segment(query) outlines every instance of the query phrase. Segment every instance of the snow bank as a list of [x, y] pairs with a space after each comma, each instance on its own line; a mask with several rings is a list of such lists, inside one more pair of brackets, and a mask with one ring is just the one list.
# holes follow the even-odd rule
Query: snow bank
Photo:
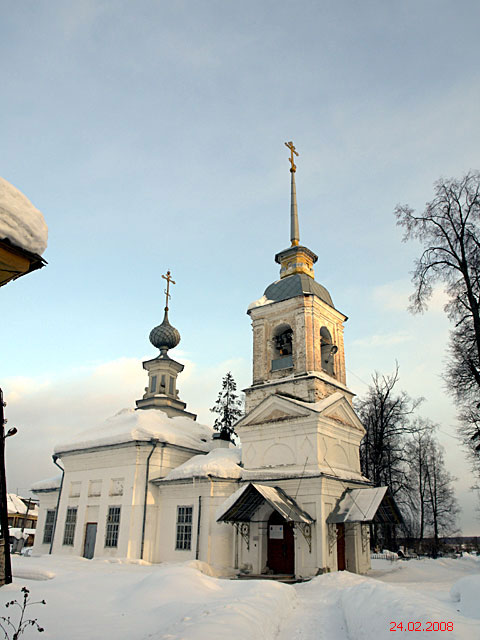
[[453, 586], [450, 592], [452, 600], [458, 603], [459, 611], [465, 616], [473, 618], [480, 619], [480, 611], [479, 607], [480, 599], [480, 575], [473, 575], [464, 577], [457, 581]]
[[6, 180], [0, 177], [0, 239], [8, 239], [13, 244], [34, 253], [41, 255], [47, 247], [48, 229], [42, 214], [30, 201], [27, 197]]
[[236, 479], [240, 478], [242, 474], [242, 470], [239, 466], [241, 459], [241, 450], [237, 448], [233, 449], [215, 449], [204, 455], [196, 455], [178, 467], [172, 470], [165, 478], [165, 480], [171, 480], [195, 477], [206, 477], [211, 476], [223, 478], [231, 478]]
[[[119, 640], [223, 640], [273, 640], [286, 616], [290, 614], [296, 601], [296, 592], [292, 586], [264, 581], [237, 581], [216, 579], [182, 563], [144, 566], [131, 564], [118, 564], [52, 555], [26, 558], [16, 556], [12, 558], [14, 576], [22, 576], [21, 582], [15, 578], [13, 585], [6, 585], [0, 592], [0, 610], [4, 603], [20, 596], [20, 586], [26, 585], [31, 591], [32, 601], [45, 599], [48, 606], [31, 609], [31, 614], [36, 617], [50, 640], [78, 640], [108, 638]], [[54, 579], [37, 582], [44, 571], [54, 575]]]
[[58, 489], [60, 488], [62, 475], [60, 473], [59, 475], [46, 479], [39, 481], [35, 483], [31, 486], [31, 491], [45, 491]]
[[50, 580], [54, 578], [56, 574], [54, 572], [43, 569], [33, 567], [25, 566], [16, 566], [17, 564], [14, 560], [12, 571], [13, 576], [15, 579], [41, 581], [46, 580]]
[[181, 416], [170, 418], [162, 411], [154, 409], [146, 410], [124, 409], [95, 428], [84, 431], [78, 439], [62, 444], [57, 445], [54, 449], [55, 453], [101, 446], [113, 445], [136, 441], [148, 441], [154, 439], [174, 445], [184, 446], [206, 452], [210, 450], [213, 431], [210, 427], [201, 424], [189, 418]]
[[[438, 638], [438, 630], [428, 630], [428, 622], [453, 622], [453, 631], [443, 631], [442, 637], [451, 640], [473, 640], [473, 633], [480, 631], [478, 627], [474, 630], [468, 620], [462, 618], [446, 604], [432, 598], [397, 585], [392, 586], [373, 579], [343, 572], [323, 577], [330, 580], [332, 586], [343, 587], [340, 600], [346, 622], [348, 633], [351, 640], [387, 640], [392, 638], [391, 622], [401, 623], [408, 628], [408, 622], [420, 622], [421, 638]], [[400, 632], [403, 638], [407, 635], [419, 635], [413, 630]]]

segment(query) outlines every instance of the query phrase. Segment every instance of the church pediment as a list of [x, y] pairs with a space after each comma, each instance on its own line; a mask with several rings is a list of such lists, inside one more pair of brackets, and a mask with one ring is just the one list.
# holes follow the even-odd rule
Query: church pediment
[[[337, 393], [327, 398], [324, 402], [326, 406], [318, 411], [321, 415], [345, 426], [352, 427], [364, 433], [364, 427], [357, 415], [355, 411], [350, 404], [342, 394]], [[327, 402], [330, 398], [331, 402]]]
[[307, 407], [302, 407], [286, 398], [273, 394], [265, 399], [256, 407], [237, 423], [237, 427], [251, 426], [273, 422], [278, 422], [296, 419], [296, 418], [309, 416], [312, 412]]

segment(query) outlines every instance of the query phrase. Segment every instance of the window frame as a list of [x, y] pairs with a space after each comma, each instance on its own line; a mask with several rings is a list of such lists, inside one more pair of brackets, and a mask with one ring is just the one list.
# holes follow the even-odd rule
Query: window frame
[[105, 542], [104, 544], [105, 548], [117, 548], [118, 546], [119, 529], [120, 525], [121, 509], [121, 505], [110, 505], [108, 509], [106, 521], [105, 538]]
[[150, 379], [150, 393], [156, 393], [157, 389], [157, 375], [152, 375]]
[[[43, 544], [52, 544], [54, 527], [55, 523], [56, 509], [47, 509], [45, 518], [43, 534]], [[51, 522], [49, 522], [49, 515], [53, 514]]]
[[175, 550], [182, 551], [191, 551], [192, 547], [193, 517], [193, 505], [177, 505], [175, 537]]
[[65, 523], [63, 541], [63, 546], [74, 546], [75, 532], [76, 528], [76, 524], [78, 512], [78, 507], [67, 507], [65, 519]]

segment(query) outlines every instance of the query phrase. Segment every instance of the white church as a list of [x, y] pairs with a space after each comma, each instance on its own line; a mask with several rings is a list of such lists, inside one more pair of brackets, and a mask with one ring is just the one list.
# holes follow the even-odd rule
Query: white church
[[127, 409], [69, 443], [56, 446], [53, 458], [62, 475], [36, 483], [32, 489], [40, 501], [34, 552], [83, 556], [140, 559], [154, 563], [200, 560], [231, 576], [275, 576], [303, 579], [328, 571], [345, 570], [362, 573], [370, 568], [369, 523], [397, 523], [401, 517], [386, 487], [373, 488], [360, 470], [359, 446], [365, 431], [352, 406], [353, 394], [346, 385], [343, 325], [347, 317], [336, 308], [328, 291], [314, 279], [315, 252], [300, 244], [295, 184], [294, 146], [288, 143], [291, 154], [291, 246], [274, 257], [280, 268], [280, 279], [267, 287], [263, 296], [248, 307], [253, 329], [253, 380], [246, 393], [245, 414], [235, 427], [242, 447], [213, 436], [212, 428], [198, 423], [177, 393], [177, 378], [184, 366], [168, 355], [180, 342], [180, 333], [169, 323], [168, 310], [170, 275], [167, 271], [167, 302], [163, 322], [150, 332], [150, 341], [161, 353], [142, 364], [148, 375], [148, 385], [133, 409]]

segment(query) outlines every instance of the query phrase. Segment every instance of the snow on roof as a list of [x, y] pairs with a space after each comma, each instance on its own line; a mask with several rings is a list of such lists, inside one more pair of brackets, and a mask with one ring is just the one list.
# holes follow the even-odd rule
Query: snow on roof
[[54, 450], [57, 453], [102, 446], [116, 445], [136, 441], [149, 441], [154, 439], [171, 444], [207, 452], [211, 448], [212, 428], [201, 424], [187, 417], [181, 416], [170, 418], [163, 411], [156, 409], [123, 409], [100, 425], [82, 432], [77, 439], [57, 445]]
[[59, 475], [46, 479], [37, 482], [32, 485], [31, 491], [46, 491], [59, 489], [61, 484], [61, 479], [62, 477], [60, 473]]
[[13, 244], [36, 254], [41, 255], [47, 247], [48, 233], [48, 228], [42, 214], [30, 201], [27, 197], [6, 180], [0, 177], [0, 239], [8, 239]]
[[248, 311], [256, 307], [258, 307], [273, 303], [274, 301], [269, 299], [264, 295], [262, 295], [262, 297], [250, 303], [247, 310]]
[[225, 449], [219, 448], [211, 451], [205, 455], [198, 455], [194, 456], [184, 463], [171, 471], [163, 480], [173, 480], [186, 478], [211, 476], [223, 478], [230, 478], [237, 479], [241, 477], [242, 470], [239, 465], [241, 458], [241, 449], [237, 448]]
[[27, 539], [29, 535], [35, 535], [37, 529], [25, 528], [22, 532], [22, 528], [13, 528], [9, 527], [9, 533], [10, 537], [14, 537], [17, 539], [23, 538], [25, 540]]
[[387, 491], [387, 487], [352, 489], [348, 489], [338, 502], [333, 512], [327, 517], [327, 523], [357, 522], [372, 522], [377, 511]]
[[9, 514], [26, 514], [28, 509], [29, 515], [38, 515], [38, 510], [37, 505], [32, 502], [29, 509], [20, 496], [12, 493], [7, 493], [7, 508]]
[[[299, 472], [297, 467], [278, 467], [272, 466], [256, 469], [242, 469], [242, 479], [251, 481], [260, 480], [269, 480], [281, 477], [287, 478], [290, 477], [298, 477]], [[320, 475], [332, 476], [344, 480], [360, 481], [366, 483], [371, 483], [368, 479], [360, 473], [351, 469], [347, 470], [323, 464], [320, 464], [312, 469], [306, 469], [302, 470], [302, 477], [317, 477]]]
[[288, 521], [302, 522], [311, 524], [315, 521], [311, 516], [300, 508], [294, 500], [280, 488], [256, 483], [250, 483], [239, 489], [225, 500], [217, 509], [215, 515], [216, 521], [234, 522], [249, 521], [258, 508], [259, 504], [257, 494]]

